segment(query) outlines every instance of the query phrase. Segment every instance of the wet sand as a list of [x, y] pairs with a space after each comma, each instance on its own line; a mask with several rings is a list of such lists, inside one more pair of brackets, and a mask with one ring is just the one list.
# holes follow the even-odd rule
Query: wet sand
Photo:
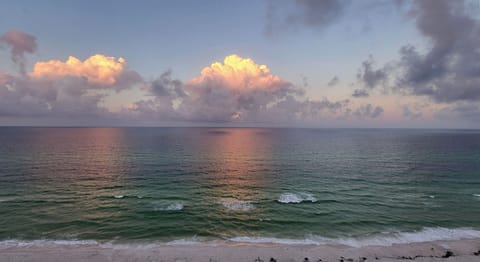
[[440, 241], [404, 244], [397, 244], [390, 246], [378, 246], [352, 247], [336, 245], [300, 245], [215, 242], [192, 244], [179, 244], [175, 245], [161, 244], [129, 244], [61, 245], [12, 245], [0, 247], [0, 262], [13, 261], [35, 261], [42, 262], [65, 261], [91, 261], [95, 262], [106, 261], [148, 261], [179, 262], [202, 261], [209, 262], [232, 261], [270, 262], [272, 258], [279, 262], [286, 261], [290, 262], [299, 261], [342, 261], [346, 262], [363, 261], [469, 261], [480, 262], [480, 239], [467, 239], [469, 240]]

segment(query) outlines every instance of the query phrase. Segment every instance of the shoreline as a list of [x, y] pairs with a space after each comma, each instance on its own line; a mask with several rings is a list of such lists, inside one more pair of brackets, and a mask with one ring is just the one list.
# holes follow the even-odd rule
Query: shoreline
[[272, 257], [277, 261], [303, 261], [307, 258], [311, 261], [342, 261], [346, 262], [365, 261], [480, 261], [480, 238], [452, 240], [442, 240], [423, 242], [396, 244], [388, 246], [374, 246], [352, 247], [344, 245], [334, 244], [315, 245], [307, 244], [284, 244], [233, 242], [217, 242], [178, 244], [155, 243], [133, 244], [62, 244], [11, 246], [0, 246], [0, 262], [9, 261], [92, 261], [96, 262], [107, 261], [165, 261], [179, 262], [202, 261], [216, 262], [227, 261], [260, 261], [269, 262]]

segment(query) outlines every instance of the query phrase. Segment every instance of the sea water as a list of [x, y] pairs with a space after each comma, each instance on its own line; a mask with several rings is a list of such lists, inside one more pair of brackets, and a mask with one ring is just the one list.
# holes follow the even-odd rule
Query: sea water
[[209, 241], [227, 241], [308, 244], [338, 243], [351, 246], [384, 245], [445, 239], [480, 238], [480, 131], [472, 130], [330, 129], [248, 128], [30, 128], [0, 127], [0, 240], [3, 245], [75, 244], [108, 243], [185, 243]]

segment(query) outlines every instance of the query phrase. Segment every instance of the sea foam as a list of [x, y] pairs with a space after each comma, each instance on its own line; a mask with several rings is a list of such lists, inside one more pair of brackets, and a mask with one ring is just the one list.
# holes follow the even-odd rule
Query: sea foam
[[223, 200], [219, 202], [227, 209], [233, 211], [248, 211], [254, 208], [254, 206], [252, 202], [250, 201], [245, 201], [234, 199], [223, 199]]
[[0, 241], [0, 248], [24, 247], [40, 247], [61, 246], [71, 246], [94, 245], [99, 245], [99, 242], [98, 242], [94, 240], [47, 240], [41, 239], [43, 240], [33, 240], [29, 241], [23, 240], [8, 240]]
[[314, 235], [310, 235], [303, 239], [271, 238], [273, 237], [236, 237], [228, 239], [235, 242], [258, 243], [293, 244], [291, 245], [315, 245], [338, 244], [352, 247], [375, 246], [390, 246], [394, 244], [404, 244], [444, 240], [454, 240], [480, 238], [480, 231], [468, 228], [458, 228], [454, 229], [442, 228], [424, 228], [423, 230], [414, 232], [394, 232], [365, 237], [354, 238], [350, 237], [346, 238], [330, 238]]
[[165, 202], [156, 202], [158, 203], [154, 203], [154, 211], [179, 211], [183, 209], [184, 207], [185, 206], [181, 203], [175, 202], [171, 203]]
[[277, 201], [281, 203], [300, 203], [306, 201], [311, 202], [315, 202], [318, 200], [312, 194], [308, 193], [284, 193], [280, 195]]

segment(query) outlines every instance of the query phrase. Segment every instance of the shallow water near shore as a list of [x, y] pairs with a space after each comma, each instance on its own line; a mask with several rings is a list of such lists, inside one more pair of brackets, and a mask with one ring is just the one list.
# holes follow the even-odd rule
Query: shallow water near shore
[[0, 242], [37, 243], [52, 241], [129, 242], [191, 243], [207, 241], [297, 243], [315, 244], [334, 243], [356, 246], [379, 243], [404, 243], [445, 239], [480, 238], [480, 130], [305, 129], [233, 128], [0, 128]]

